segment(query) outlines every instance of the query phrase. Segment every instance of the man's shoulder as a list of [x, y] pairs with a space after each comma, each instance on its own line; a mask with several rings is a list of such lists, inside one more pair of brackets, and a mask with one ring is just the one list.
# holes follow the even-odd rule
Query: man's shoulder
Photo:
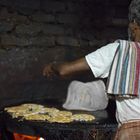
[[108, 50], [113, 49], [113, 50], [116, 49], [119, 45], [120, 44], [119, 41], [116, 41], [109, 43], [101, 47], [102, 50], [107, 50], [110, 49]]

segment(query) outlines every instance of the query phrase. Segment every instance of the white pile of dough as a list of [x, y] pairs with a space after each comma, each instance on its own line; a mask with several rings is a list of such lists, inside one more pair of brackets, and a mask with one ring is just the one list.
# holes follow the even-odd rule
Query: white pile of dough
[[103, 81], [102, 80], [98, 80], [96, 81], [84, 83], [79, 81], [72, 81], [69, 86], [68, 89], [67, 97], [65, 103], [63, 104], [63, 108], [71, 110], [84, 110], [91, 111], [102, 110], [106, 108], [108, 103], [108, 99], [107, 95], [105, 91], [105, 86]]

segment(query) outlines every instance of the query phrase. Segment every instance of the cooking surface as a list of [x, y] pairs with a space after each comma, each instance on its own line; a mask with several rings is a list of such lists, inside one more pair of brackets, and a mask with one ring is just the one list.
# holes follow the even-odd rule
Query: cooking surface
[[[29, 121], [25, 120], [21, 121], [20, 118], [15, 118], [13, 119], [8, 113], [4, 112], [4, 121], [6, 122], [6, 126], [9, 131], [14, 132], [30, 135], [34, 135], [47, 136], [45, 135], [51, 132], [49, 131], [56, 133], [56, 131], [62, 132], [71, 131], [85, 131], [87, 132], [95, 128], [98, 129], [115, 129], [117, 125], [116, 122], [115, 118], [111, 118], [113, 117], [109, 114], [113, 113], [106, 110], [101, 110], [99, 111], [90, 112], [86, 111], [71, 111], [74, 113], [81, 113], [92, 114], [95, 116], [95, 120], [88, 122], [83, 122], [77, 121], [69, 123], [50, 123], [46, 121]], [[49, 101], [45, 101], [45, 103], [42, 102], [43, 106], [44, 104], [48, 107], [55, 107], [61, 110], [63, 110], [63, 108], [61, 106], [62, 104], [55, 101], [51, 101], [47, 100]]]

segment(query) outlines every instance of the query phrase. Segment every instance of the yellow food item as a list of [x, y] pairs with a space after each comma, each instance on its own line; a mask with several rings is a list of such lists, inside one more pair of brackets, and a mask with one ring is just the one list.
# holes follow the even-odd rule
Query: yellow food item
[[55, 108], [51, 107], [53, 108], [45, 107], [44, 107], [42, 111], [42, 113], [48, 113], [52, 112], [56, 113], [60, 111], [59, 110]]
[[62, 123], [69, 123], [73, 121], [92, 121], [96, 118], [92, 115], [86, 114], [74, 114], [73, 116], [72, 112], [68, 111], [63, 111], [53, 107], [49, 108], [50, 107], [45, 107], [41, 105], [37, 104], [22, 104], [22, 105], [11, 107], [9, 107], [5, 108], [5, 112], [6, 111], [14, 118], [22, 117], [23, 119], [30, 120], [37, 120], [46, 121], [53, 123], [53, 122]]
[[72, 112], [68, 111], [59, 111], [58, 114], [59, 112], [59, 116], [70, 116], [71, 117], [72, 116]]
[[49, 115], [53, 117], [58, 116], [71, 117], [72, 116], [72, 112], [66, 111], [59, 111], [57, 112], [49, 112]]
[[33, 115], [29, 115], [24, 117], [24, 119], [29, 120], [42, 120], [43, 121], [51, 119], [50, 118], [50, 116], [41, 114], [35, 114]]
[[72, 116], [72, 120], [75, 121], [91, 121], [95, 119], [96, 118], [92, 115], [86, 114], [75, 114]]
[[26, 104], [22, 104], [21, 107], [25, 107], [30, 110], [37, 110], [38, 111], [44, 108], [44, 106], [39, 104], [34, 104], [28, 103]]
[[15, 106], [13, 107], [9, 107], [5, 108], [5, 112], [6, 111], [10, 113], [17, 112], [17, 111], [20, 112], [26, 112], [27, 108], [25, 107], [19, 106]]
[[54, 123], [54, 122], [61, 123], [69, 123], [73, 121], [71, 117], [61, 116], [57, 115], [59, 116], [52, 117], [48, 120], [49, 122]]
[[26, 116], [34, 114], [38, 114], [40, 112], [42, 112], [40, 111], [44, 108], [43, 107], [42, 105], [34, 104], [20, 104], [22, 105], [11, 107], [9, 107], [5, 108], [5, 112], [6, 111], [10, 114], [11, 114], [13, 118], [18, 118], [19, 117]]

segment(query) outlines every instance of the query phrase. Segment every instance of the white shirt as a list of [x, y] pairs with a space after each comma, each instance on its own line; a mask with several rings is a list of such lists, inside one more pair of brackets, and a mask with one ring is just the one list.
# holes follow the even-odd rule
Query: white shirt
[[[116, 43], [111, 43], [97, 50], [96, 51], [89, 54], [85, 56], [87, 62], [93, 73], [95, 77], [99, 77], [104, 78], [108, 77], [109, 72], [111, 64], [113, 60], [115, 53], [116, 50], [119, 44], [120, 43], [114, 42]], [[124, 99], [116, 99], [116, 103], [117, 107], [116, 112], [116, 118], [119, 124], [124, 123], [126, 122], [140, 119], [140, 98], [138, 97], [134, 98]]]

